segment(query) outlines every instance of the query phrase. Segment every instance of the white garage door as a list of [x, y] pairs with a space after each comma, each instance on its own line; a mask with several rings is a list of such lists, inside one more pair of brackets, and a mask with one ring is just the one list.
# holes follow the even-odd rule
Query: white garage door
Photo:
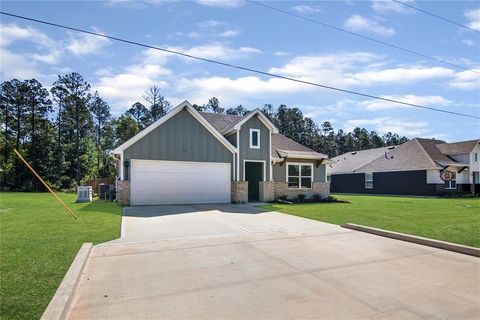
[[229, 163], [193, 162], [143, 160], [131, 159], [131, 166], [130, 176], [131, 184], [131, 205], [138, 205], [186, 204], [212, 203], [230, 203], [231, 168]]

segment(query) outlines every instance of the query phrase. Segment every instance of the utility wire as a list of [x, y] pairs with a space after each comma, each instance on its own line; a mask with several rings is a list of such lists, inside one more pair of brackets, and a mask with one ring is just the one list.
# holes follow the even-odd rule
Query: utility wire
[[145, 44], [138, 42], [86, 30], [46, 21], [0, 11], [0, 14], [25, 20], [39, 23], [60, 28], [96, 36], [116, 41], [165, 52], [181, 56], [192, 59], [232, 68], [272, 77], [323, 88], [355, 95], [389, 102], [423, 109], [471, 118], [480, 119], [480, 116], [478, 116], [450, 111], [411, 103], [383, 97], [358, 92], [317, 83], [271, 73], [259, 70], [210, 59], [196, 56], [170, 49], [163, 48]]
[[480, 31], [469, 27], [467, 26], [452, 20], [443, 17], [433, 13], [420, 8], [398, 0], [391, 0], [397, 3], [410, 8], [424, 13], [444, 21], [453, 24], [457, 26], [462, 27], [480, 34]]
[[2, 135], [6, 142], [13, 150], [16, 155], [32, 173], [45, 187], [57, 200], [66, 210], [73, 218], [75, 221], [78, 217], [75, 214], [65, 203], [53, 190], [43, 179], [30, 165], [21, 154], [12, 144], [8, 139], [6, 135], [2, 133]]
[[248, 2], [255, 5], [271, 10], [294, 17], [314, 23], [328, 28], [342, 32], [373, 42], [412, 54], [448, 65], [455, 68], [470, 71], [475, 73], [480, 74], [480, 72], [472, 69], [437, 58], [428, 55], [420, 52], [405, 48], [380, 40], [351, 31], [338, 27], [322, 22], [318, 20], [309, 18], [304, 16], [271, 6], [263, 3], [252, 0], [245, 0]]

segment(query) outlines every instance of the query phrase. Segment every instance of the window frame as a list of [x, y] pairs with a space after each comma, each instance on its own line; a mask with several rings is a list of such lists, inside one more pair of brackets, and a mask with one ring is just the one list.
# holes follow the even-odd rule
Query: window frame
[[[374, 185], [374, 181], [373, 172], [366, 172], [364, 175], [365, 190], [366, 189], [373, 189]], [[366, 183], [371, 182], [371, 186], [366, 185], [368, 184]], [[372, 179], [367, 179], [367, 178], [370, 174], [371, 178]]]
[[475, 152], [474, 155], [474, 161], [477, 162], [478, 162], [478, 153]]
[[[299, 190], [310, 190], [313, 188], [314, 176], [314, 168], [313, 163], [287, 163], [286, 166], [286, 180], [288, 189]], [[289, 166], [299, 166], [299, 171], [298, 176], [290, 176], [289, 173]], [[301, 170], [302, 170], [301, 166], [308, 166], [312, 169], [311, 170], [310, 176], [302, 176]], [[290, 182], [290, 177], [297, 178], [299, 182], [299, 186], [297, 187], [291, 187], [288, 185]], [[302, 187], [302, 181], [301, 183], [302, 178], [310, 178], [310, 187]]]
[[[253, 149], [260, 149], [260, 129], [256, 129], [252, 128], [249, 131], [249, 147]], [[253, 132], [256, 132], [257, 134], [257, 145], [254, 145], [252, 144], [253, 140]]]
[[[456, 177], [457, 179], [457, 173], [452, 171], [451, 173], [453, 174], [454, 178], [454, 179], [449, 180], [445, 181], [444, 185], [446, 190], [456, 190], [457, 188]], [[455, 186], [453, 188], [452, 185], [452, 181], [454, 181]]]

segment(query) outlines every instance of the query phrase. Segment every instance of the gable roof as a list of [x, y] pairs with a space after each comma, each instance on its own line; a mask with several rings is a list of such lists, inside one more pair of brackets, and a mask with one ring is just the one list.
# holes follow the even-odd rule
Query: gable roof
[[[328, 158], [328, 156], [314, 151], [278, 133], [272, 132], [271, 139], [271, 153], [273, 157], [293, 157], [314, 159], [315, 158], [321, 159]], [[261, 111], [257, 109], [258, 111], [252, 112], [244, 116], [230, 115], [218, 114], [203, 112], [198, 113], [202, 116], [217, 130], [221, 133], [225, 135], [232, 131], [235, 126], [240, 126], [256, 114], [258, 114], [260, 118], [262, 114], [266, 118]]]
[[332, 163], [329, 167], [329, 171], [333, 173], [350, 173], [354, 172], [358, 169], [376, 159], [384, 155], [389, 149], [389, 147], [383, 147], [379, 148], [376, 148], [345, 153], [339, 156], [332, 158]]
[[255, 116], [257, 116], [261, 122], [263, 122], [264, 125], [270, 129], [272, 133], [278, 133], [278, 130], [274, 124], [273, 124], [258, 108], [248, 113], [238, 122], [231, 127], [226, 133], [227, 134], [228, 134], [236, 130], [240, 130], [241, 126], [250, 119]]
[[[447, 144], [442, 140], [415, 138], [402, 144], [393, 148], [379, 148], [361, 151], [358, 151], [356, 155], [361, 155], [356, 160], [352, 160], [356, 154], [349, 155], [345, 154], [332, 159], [334, 162], [330, 171], [333, 173], [355, 173], [416, 170], [441, 169], [447, 166], [468, 166], [458, 162], [444, 154], [440, 151], [439, 147]], [[363, 161], [364, 165], [357, 166]]]
[[278, 133], [271, 134], [271, 152], [272, 156], [277, 157], [294, 157], [296, 156], [300, 158], [307, 157], [328, 158], [328, 156], [317, 152], [301, 144]]
[[452, 143], [447, 143], [439, 145], [438, 144], [438, 149], [443, 153], [449, 155], [459, 154], [463, 154], [472, 152], [476, 145], [480, 143], [480, 139], [474, 139], [476, 140], [471, 140], [463, 141]]
[[233, 153], [237, 153], [237, 149], [217, 130], [186, 100], [176, 107], [169, 112], [164, 116], [119, 146], [112, 151], [112, 154], [119, 154], [154, 130], [158, 127], [183, 110], [187, 110], [195, 118], [211, 133], [230, 151]]
[[222, 134], [224, 134], [228, 131], [236, 124], [242, 120], [245, 116], [233, 115], [228, 115], [211, 113], [203, 112], [199, 112], [212, 126]]

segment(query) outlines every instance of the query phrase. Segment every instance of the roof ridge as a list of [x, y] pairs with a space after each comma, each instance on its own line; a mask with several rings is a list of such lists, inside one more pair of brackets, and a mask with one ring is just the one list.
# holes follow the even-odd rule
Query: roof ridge
[[[430, 161], [436, 168], [438, 164], [434, 161], [422, 145], [418, 140], [419, 140], [419, 138], [416, 138], [412, 140], [418, 143], [417, 144], [420, 146], [421, 149]], [[441, 152], [439, 149], [438, 151], [441, 153]]]
[[[352, 170], [352, 172], [354, 172], [358, 170], [359, 170], [364, 167], [381, 158], [382, 157], [386, 156], [385, 155], [381, 155], [368, 162]], [[371, 149], [367, 149], [363, 151], [369, 150], [373, 150]], [[383, 148], [387, 148], [385, 147], [380, 147]], [[380, 149], [379, 147], [378, 149]]]

